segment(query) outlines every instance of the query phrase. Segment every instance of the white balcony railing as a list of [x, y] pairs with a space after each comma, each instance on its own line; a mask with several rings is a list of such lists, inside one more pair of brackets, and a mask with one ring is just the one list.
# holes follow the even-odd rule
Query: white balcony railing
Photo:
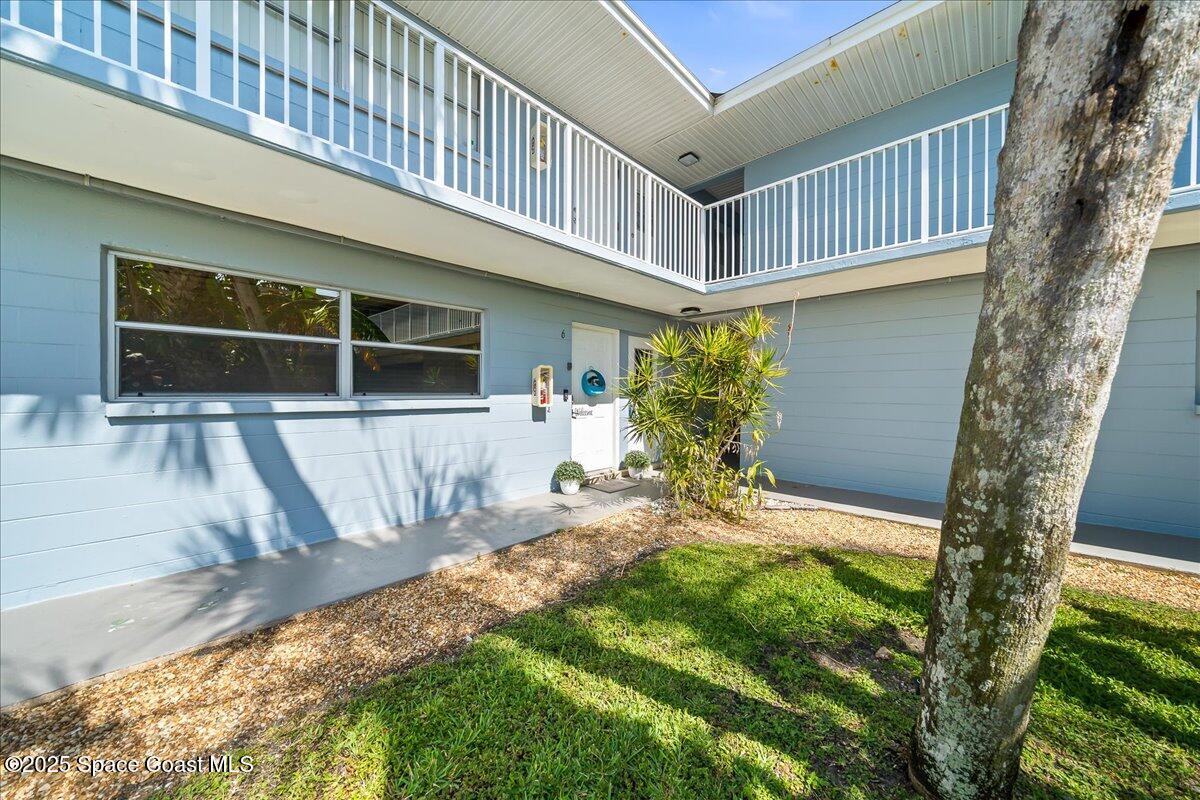
[[0, 15], [15, 24], [204, 97], [283, 124], [359, 154], [630, 257], [702, 281], [702, 205], [425, 28], [378, 0], [240, 0], [214, 3], [185, 0], [0, 0]]
[[[628, 257], [701, 282], [723, 281], [983, 230], [992, 225], [997, 157], [1005, 135], [1006, 107], [998, 107], [708, 205], [702, 205], [418, 23], [379, 0], [157, 0], [0, 0], [0, 15], [10, 23], [208, 99], [278, 123], [399, 170]], [[1197, 188], [1197, 116], [1196, 110], [1174, 175], [1176, 190]]]
[[[768, 271], [801, 266], [989, 229], [993, 224], [998, 155], [1005, 139], [1007, 104], [740, 194], [705, 207], [708, 253], [706, 281], [723, 281]], [[1175, 192], [1197, 188], [1197, 127], [1198, 103], [1175, 169], [1173, 183]]]

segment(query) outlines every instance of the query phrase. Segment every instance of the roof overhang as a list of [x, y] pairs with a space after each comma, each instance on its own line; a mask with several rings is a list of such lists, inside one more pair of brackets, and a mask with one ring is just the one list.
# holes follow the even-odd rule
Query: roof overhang
[[[719, 96], [713, 96], [622, 0], [582, 3], [569, 0], [514, 0], [500, 4], [480, 1], [396, 0], [398, 4], [680, 188], [698, 186], [762, 157], [1014, 60], [1025, 1], [980, 3], [969, 0], [902, 0]], [[701, 156], [698, 165], [682, 166], [677, 157], [691, 150]]]
[[667, 47], [623, 0], [597, 0], [642, 46], [656, 58], [659, 62], [706, 110], [713, 111], [715, 97], [708, 89]]
[[844, 51], [857, 46], [898, 26], [909, 20], [942, 4], [944, 0], [903, 0], [881, 10], [846, 29], [808, 48], [794, 56], [718, 96], [715, 103], [715, 112], [721, 113], [776, 86], [783, 84], [802, 75], [805, 71], [824, 64]]

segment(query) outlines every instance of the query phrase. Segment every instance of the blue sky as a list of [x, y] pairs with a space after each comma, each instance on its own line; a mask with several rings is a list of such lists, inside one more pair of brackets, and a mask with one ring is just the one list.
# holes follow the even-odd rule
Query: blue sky
[[726, 91], [767, 69], [892, 4], [893, 0], [629, 0], [629, 4], [654, 32], [709, 89], [715, 92]]

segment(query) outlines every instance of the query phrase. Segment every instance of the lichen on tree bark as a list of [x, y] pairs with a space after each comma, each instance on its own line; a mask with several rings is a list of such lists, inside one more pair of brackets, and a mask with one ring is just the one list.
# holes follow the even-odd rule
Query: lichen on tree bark
[[1059, 599], [1062, 576], [1081, 495], [1145, 260], [1169, 192], [1173, 168], [1200, 85], [1200, 2], [1030, 2], [1020, 32], [1016, 86], [998, 169], [995, 224], [988, 246], [983, 305], [968, 375], [942, 530], [919, 713], [913, 735], [910, 772], [919, 790], [939, 798], [1007, 798], [1014, 788], [1040, 656]]

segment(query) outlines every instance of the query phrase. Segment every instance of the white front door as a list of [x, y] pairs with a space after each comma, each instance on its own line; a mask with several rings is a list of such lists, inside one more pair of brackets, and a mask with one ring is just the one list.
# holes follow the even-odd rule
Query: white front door
[[[617, 393], [619, 338], [619, 331], [573, 323], [572, 330], [571, 359], [572, 367], [570, 374], [572, 400], [571, 445], [572, 459], [579, 462], [586, 471], [610, 469], [617, 467], [617, 440], [618, 432]], [[589, 396], [583, 384], [593, 369], [603, 377], [605, 387], [602, 393]]]

